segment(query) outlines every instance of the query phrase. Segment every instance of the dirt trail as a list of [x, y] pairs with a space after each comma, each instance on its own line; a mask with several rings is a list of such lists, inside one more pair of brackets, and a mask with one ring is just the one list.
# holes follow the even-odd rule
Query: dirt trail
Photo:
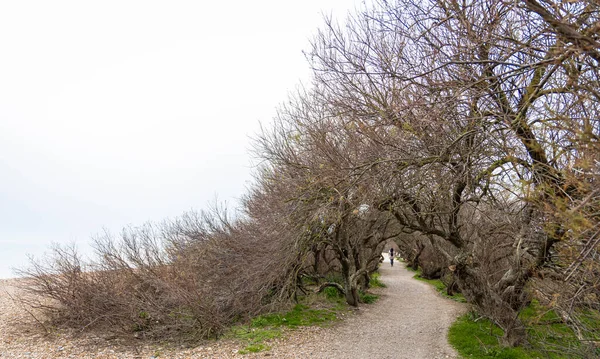
[[457, 317], [466, 310], [466, 306], [441, 297], [431, 286], [411, 278], [414, 274], [405, 269], [402, 263], [396, 263], [392, 268], [387, 259], [380, 267], [381, 279], [387, 286], [383, 291], [378, 302], [372, 306], [362, 305], [359, 315], [353, 316], [337, 327], [320, 331], [318, 337], [304, 341], [301, 345], [294, 345], [295, 351], [293, 356], [288, 348], [274, 348], [273, 357], [322, 358], [342, 359], [357, 358], [379, 359], [383, 358], [432, 359], [457, 357], [455, 350], [448, 344], [447, 337], [448, 328]]

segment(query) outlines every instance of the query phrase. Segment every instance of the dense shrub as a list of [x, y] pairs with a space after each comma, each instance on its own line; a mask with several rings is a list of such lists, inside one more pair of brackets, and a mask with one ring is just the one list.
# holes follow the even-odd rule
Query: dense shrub
[[181, 338], [196, 338], [220, 335], [226, 326], [241, 318], [257, 314], [289, 298], [289, 290], [295, 287], [291, 274], [297, 262], [284, 241], [272, 239], [257, 226], [248, 221], [239, 221], [234, 224], [225, 218], [222, 213], [214, 212], [210, 215], [189, 213], [172, 222], [127, 229], [117, 238], [107, 234], [95, 240], [96, 257], [94, 261], [84, 262], [73, 247], [54, 247], [51, 255], [42, 262], [33, 262], [31, 267], [23, 272], [29, 277], [25, 290], [36, 295], [28, 303], [45, 311], [55, 323], [83, 329], [97, 328], [124, 333], [138, 332], [142, 335], [151, 337], [176, 335]]

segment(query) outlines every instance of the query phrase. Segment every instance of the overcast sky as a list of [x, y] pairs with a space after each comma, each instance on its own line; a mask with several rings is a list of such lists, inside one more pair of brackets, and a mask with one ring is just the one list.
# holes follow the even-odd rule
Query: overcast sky
[[301, 51], [308, 48], [308, 41], [322, 23], [322, 13], [343, 18], [356, 4], [353, 0], [255, 1], [82, 1], [19, 1], [0, 2], [0, 278], [12, 276], [10, 268], [26, 264], [27, 253], [39, 256], [54, 242], [74, 242], [84, 249], [91, 236], [105, 228], [116, 232], [122, 227], [176, 216], [189, 209], [201, 209], [216, 196], [231, 203], [242, 195], [250, 179], [249, 137], [258, 131], [258, 122], [269, 123], [277, 107], [300, 81], [308, 82], [310, 71]]

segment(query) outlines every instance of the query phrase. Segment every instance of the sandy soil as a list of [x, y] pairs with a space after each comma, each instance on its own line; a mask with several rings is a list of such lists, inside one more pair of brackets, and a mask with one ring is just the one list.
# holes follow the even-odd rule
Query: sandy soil
[[388, 286], [380, 292], [380, 299], [374, 305], [364, 305], [348, 318], [329, 328], [311, 327], [288, 332], [284, 337], [271, 343], [272, 349], [268, 352], [246, 355], [237, 354], [242, 345], [234, 341], [223, 340], [192, 348], [169, 348], [158, 345], [124, 343], [114, 338], [75, 333], [53, 332], [47, 333], [21, 308], [10, 299], [15, 291], [11, 281], [0, 281], [0, 358], [120, 358], [249, 358], [262, 357], [285, 358], [329, 358], [333, 359], [370, 358], [400, 358], [422, 359], [455, 358], [456, 354], [447, 341], [447, 329], [457, 316], [466, 310], [466, 306], [443, 298], [437, 294], [433, 288], [422, 282], [412, 279], [413, 273], [409, 272], [398, 262], [392, 268], [387, 260], [381, 267], [381, 279]]

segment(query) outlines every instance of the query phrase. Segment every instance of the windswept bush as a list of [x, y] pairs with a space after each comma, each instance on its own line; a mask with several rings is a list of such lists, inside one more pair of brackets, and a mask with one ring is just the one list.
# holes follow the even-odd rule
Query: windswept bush
[[153, 337], [176, 336], [189, 339], [219, 335], [225, 327], [238, 319], [260, 313], [290, 296], [286, 293], [295, 283], [288, 278], [294, 263], [293, 253], [283, 241], [270, 237], [263, 227], [246, 220], [230, 221], [220, 209], [209, 213], [188, 213], [173, 221], [157, 225], [148, 224], [142, 227], [125, 229], [118, 238], [107, 233], [95, 239], [96, 258], [89, 262], [84, 261], [74, 248], [55, 246], [50, 256], [42, 262], [33, 262], [31, 267], [23, 272], [29, 279], [25, 291], [35, 294], [35, 302], [28, 303], [45, 311], [55, 323], [83, 329], [98, 328]]

